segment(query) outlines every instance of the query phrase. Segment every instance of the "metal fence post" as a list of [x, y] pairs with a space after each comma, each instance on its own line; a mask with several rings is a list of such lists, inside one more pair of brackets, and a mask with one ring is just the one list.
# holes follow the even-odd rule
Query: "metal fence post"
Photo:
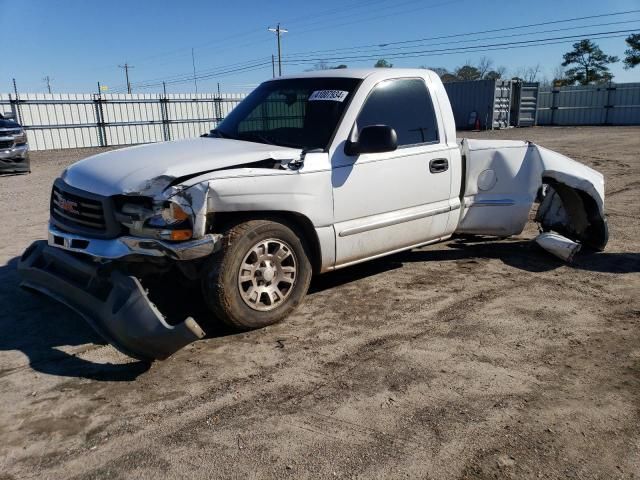
[[13, 83], [15, 98], [15, 107], [12, 106], [12, 112], [16, 117], [17, 123], [18, 123], [24, 126], [23, 122], [21, 109], [20, 106], [20, 101], [18, 92], [15, 78], [12, 79]]
[[101, 94], [94, 95], [95, 114], [96, 118], [96, 123], [98, 131], [98, 137], [100, 146], [105, 148], [108, 144], [106, 133], [106, 128], [104, 118], [103, 103], [103, 99], [101, 98]]
[[218, 93], [217, 97], [214, 98], [214, 104], [216, 120], [216, 124], [215, 127], [217, 128], [222, 119], [221, 98], [220, 93]]
[[171, 141], [170, 122], [168, 111], [168, 103], [169, 101], [166, 95], [160, 95], [160, 102], [161, 118], [163, 129], [163, 135], [164, 141]]
[[550, 126], [551, 125], [555, 125], [555, 115], [557, 108], [558, 110], [557, 99], [557, 95], [558, 95], [560, 91], [556, 88], [552, 88], [551, 92], [552, 96], [552, 103], [550, 108], [551, 112]]
[[606, 100], [604, 108], [605, 108], [605, 112], [604, 125], [608, 125], [609, 123], [609, 111], [614, 107], [611, 103], [610, 99], [611, 95], [611, 91], [615, 91], [617, 87], [613, 86], [612, 85], [610, 81], [608, 85], [606, 88], [607, 95], [606, 96]]
[[14, 99], [12, 94], [9, 94], [9, 97], [10, 107], [13, 117], [20, 123], [18, 115], [17, 103], [17, 99]]

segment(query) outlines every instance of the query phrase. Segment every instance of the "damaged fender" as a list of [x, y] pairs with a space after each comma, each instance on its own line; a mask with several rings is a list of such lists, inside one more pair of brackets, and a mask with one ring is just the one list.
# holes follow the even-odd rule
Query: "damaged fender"
[[554, 231], [572, 240], [598, 250], [604, 250], [608, 240], [608, 230], [604, 210], [604, 178], [600, 173], [559, 153], [529, 142], [513, 141], [475, 140], [464, 139], [461, 146], [466, 162], [466, 170], [460, 222], [456, 232], [505, 237], [521, 233], [529, 218], [529, 213], [536, 198], [541, 197], [541, 203], [535, 218], [544, 232]]

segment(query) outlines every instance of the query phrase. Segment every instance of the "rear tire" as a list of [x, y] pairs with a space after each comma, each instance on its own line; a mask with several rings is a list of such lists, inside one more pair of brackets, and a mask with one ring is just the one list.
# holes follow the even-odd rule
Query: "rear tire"
[[203, 271], [202, 288], [205, 301], [208, 307], [220, 320], [233, 327], [244, 330], [258, 328], [273, 324], [285, 318], [301, 303], [308, 289], [312, 274], [310, 258], [304, 237], [293, 228], [277, 220], [251, 220], [231, 227], [225, 232], [222, 249], [210, 258]]

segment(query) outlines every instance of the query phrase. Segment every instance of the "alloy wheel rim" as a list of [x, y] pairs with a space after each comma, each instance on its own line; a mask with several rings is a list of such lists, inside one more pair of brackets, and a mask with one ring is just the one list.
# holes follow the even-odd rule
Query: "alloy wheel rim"
[[244, 257], [238, 273], [238, 285], [241, 296], [246, 305], [257, 311], [270, 311], [282, 305], [292, 293], [297, 275], [297, 259], [291, 247], [284, 241], [272, 238], [260, 241], [253, 246]]

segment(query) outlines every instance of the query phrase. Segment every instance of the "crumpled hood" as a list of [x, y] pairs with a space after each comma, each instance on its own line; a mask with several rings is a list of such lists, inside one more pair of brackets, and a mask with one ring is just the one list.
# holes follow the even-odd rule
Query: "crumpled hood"
[[298, 158], [301, 150], [293, 148], [220, 138], [202, 137], [191, 139], [142, 145], [110, 151], [89, 157], [69, 167], [62, 177], [67, 184], [79, 189], [106, 196], [121, 194], [148, 194], [153, 186], [166, 186], [175, 178], [223, 168], [237, 166], [268, 159], [284, 160]]

